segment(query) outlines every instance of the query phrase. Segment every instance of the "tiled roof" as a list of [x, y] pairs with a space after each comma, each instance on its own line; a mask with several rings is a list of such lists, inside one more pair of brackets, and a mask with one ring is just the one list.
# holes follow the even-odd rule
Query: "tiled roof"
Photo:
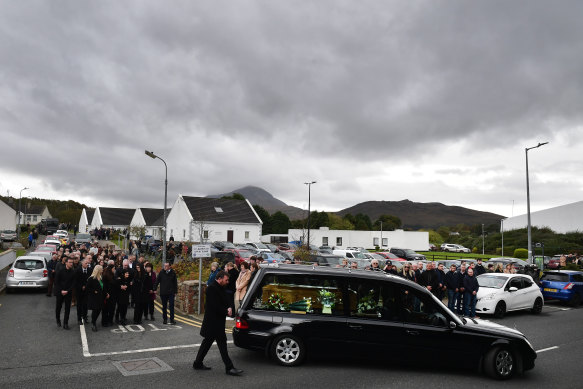
[[[146, 226], [163, 226], [163, 209], [145, 208], [140, 208], [146, 224]], [[168, 217], [168, 215], [170, 210], [168, 208], [166, 213]]]
[[85, 209], [87, 217], [88, 223], [91, 223], [92, 220], [95, 212], [95, 209]]
[[[21, 211], [23, 214], [34, 215], [42, 215], [46, 207], [46, 205], [27, 205], [23, 202], [22, 201], [21, 207]], [[16, 211], [18, 211], [18, 201], [15, 202], [15, 203], [10, 206]]]
[[209, 198], [183, 196], [186, 205], [195, 221], [221, 222], [240, 223], [260, 223], [260, 221], [247, 201], [240, 200]]
[[129, 226], [132, 218], [135, 212], [135, 209], [115, 208], [109, 208], [99, 207], [103, 225], [124, 226]]

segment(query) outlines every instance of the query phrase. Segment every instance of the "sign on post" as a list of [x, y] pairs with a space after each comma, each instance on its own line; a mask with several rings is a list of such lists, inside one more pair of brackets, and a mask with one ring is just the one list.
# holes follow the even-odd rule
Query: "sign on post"
[[211, 248], [209, 244], [200, 244], [198, 245], [193, 245], [192, 248], [192, 257], [195, 258], [210, 258], [211, 256]]

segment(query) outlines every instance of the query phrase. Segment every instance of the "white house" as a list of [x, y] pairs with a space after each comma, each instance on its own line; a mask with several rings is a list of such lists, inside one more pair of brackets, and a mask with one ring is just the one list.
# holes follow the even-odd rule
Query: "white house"
[[0, 230], [16, 230], [16, 226], [17, 212], [11, 207], [2, 201], [0, 199]]
[[[162, 239], [163, 221], [163, 209], [147, 208], [137, 208], [130, 223], [130, 227], [145, 227], [145, 235], [150, 235], [157, 239]], [[137, 239], [137, 236], [131, 236], [131, 239]], [[169, 214], [170, 210], [167, 210], [167, 215]]]
[[200, 242], [202, 237], [202, 242], [225, 241], [237, 243], [252, 242], [259, 242], [263, 223], [248, 200], [219, 199], [213, 198], [192, 197], [179, 195], [167, 217], [167, 240], [172, 236], [178, 241], [187, 241]]
[[136, 209], [96, 207], [91, 223], [91, 228], [109, 228], [122, 230], [128, 228]]
[[82, 211], [78, 225], [78, 231], [82, 233], [87, 233], [91, 230], [92, 230], [91, 222], [93, 218], [95, 211], [94, 209], [85, 209], [85, 207]]
[[[51, 214], [46, 205], [31, 205], [23, 201], [21, 204], [21, 210], [20, 224], [23, 225], [28, 224], [32, 226], [36, 225], [41, 222], [42, 219], [52, 218]], [[18, 203], [15, 203], [13, 209], [18, 213]]]
[[[563, 233], [579, 231], [583, 231], [583, 201], [572, 203], [539, 211], [531, 212], [531, 226], [542, 227], [547, 227], [558, 233]], [[504, 219], [502, 227], [504, 231], [525, 228], [527, 227], [527, 214], [517, 216]]]
[[[429, 249], [429, 233], [424, 231], [406, 231], [402, 230], [388, 231], [383, 231], [381, 236], [381, 231], [338, 230], [331, 230], [327, 227], [322, 227], [319, 229], [314, 229], [310, 230], [310, 243], [317, 246], [354, 247], [374, 248], [378, 246], [382, 249], [387, 249], [394, 247], [425, 251]], [[307, 230], [301, 229], [292, 229], [288, 230], [288, 241], [305, 241], [307, 238]], [[261, 237], [263, 242], [270, 242], [270, 236]]]

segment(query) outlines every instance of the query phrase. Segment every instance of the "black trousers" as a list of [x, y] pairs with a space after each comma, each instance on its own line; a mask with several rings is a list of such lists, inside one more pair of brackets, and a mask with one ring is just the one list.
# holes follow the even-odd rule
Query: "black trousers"
[[84, 297], [81, 301], [77, 301], [77, 317], [78, 321], [82, 319], [82, 318], [86, 318], [88, 314], [87, 302], [85, 298]]
[[144, 309], [143, 307], [144, 317], [148, 318], [147, 317], [148, 314], [153, 315], [154, 311], [154, 301], [150, 299], [145, 303], [144, 304]]
[[97, 321], [97, 319], [101, 312], [101, 309], [94, 309], [92, 310], [91, 319], [91, 323], [95, 325]]
[[143, 307], [143, 303], [136, 301], [134, 303], [134, 319], [133, 317], [134, 324], [138, 324], [141, 322], [142, 318]]
[[119, 316], [119, 319], [123, 325], [124, 324], [126, 323], [126, 318], [127, 314], [128, 304], [124, 304], [118, 303], [116, 312]]
[[227, 347], [227, 342], [226, 335], [224, 334], [213, 337], [205, 337], [202, 342], [198, 352], [194, 363], [198, 365], [202, 364], [205, 357], [208, 352], [214, 341], [216, 341], [218, 347], [224, 364], [227, 371], [234, 367], [234, 366], [228, 354]]
[[63, 302], [65, 306], [63, 323], [68, 324], [69, 317], [72, 299], [72, 293], [67, 293], [64, 297], [59, 291], [56, 297], [56, 318], [57, 322], [60, 322], [60, 316]]

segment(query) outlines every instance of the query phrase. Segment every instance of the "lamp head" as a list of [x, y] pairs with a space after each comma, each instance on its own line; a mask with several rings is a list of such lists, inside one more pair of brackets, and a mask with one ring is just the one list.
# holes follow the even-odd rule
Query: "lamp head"
[[156, 157], [156, 155], [151, 151], [145, 150], [145, 154], [153, 159], [157, 158]]

